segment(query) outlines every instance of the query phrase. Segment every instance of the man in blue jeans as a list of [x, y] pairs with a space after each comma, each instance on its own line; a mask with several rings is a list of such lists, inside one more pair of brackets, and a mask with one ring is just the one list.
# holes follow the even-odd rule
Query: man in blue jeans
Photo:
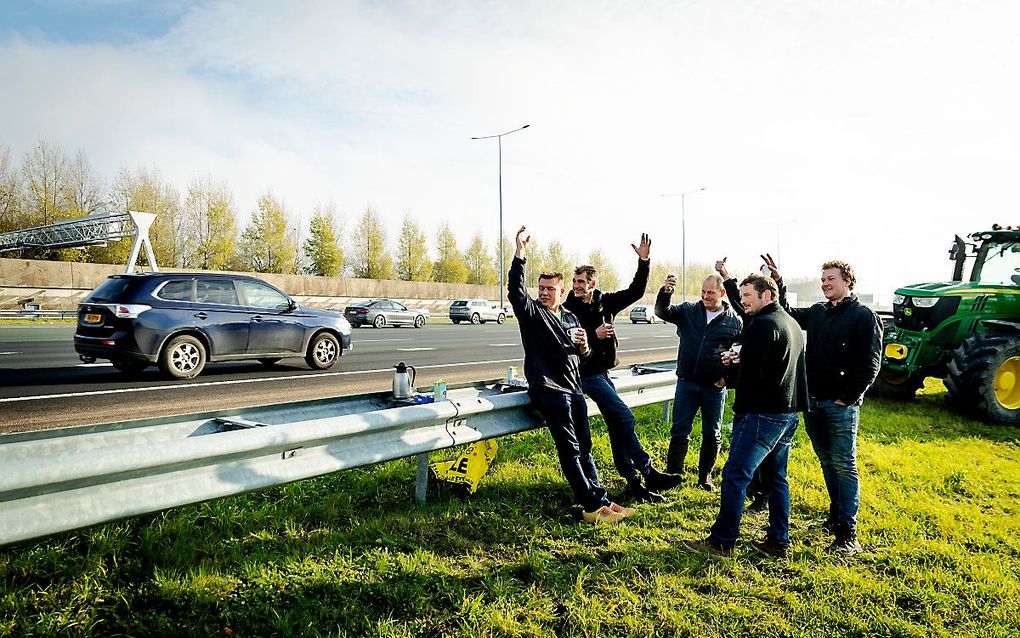
[[579, 372], [581, 359], [590, 356], [586, 332], [575, 315], [561, 307], [560, 300], [564, 292], [562, 273], [544, 272], [538, 276], [538, 301], [529, 296], [524, 281], [525, 251], [531, 236], [524, 236], [526, 228], [522, 226], [516, 236], [516, 250], [508, 276], [508, 297], [517, 318], [525, 353], [524, 370], [533, 403], [542, 415], [554, 441], [562, 471], [571, 489], [574, 500], [583, 508], [583, 521], [594, 523], [617, 523], [635, 511], [611, 502], [601, 484], [591, 453], [592, 443], [588, 424], [587, 407], [582, 391]]
[[676, 285], [676, 275], [669, 274], [655, 300], [655, 316], [676, 325], [680, 342], [678, 350], [676, 373], [678, 377], [673, 405], [671, 437], [666, 460], [666, 472], [671, 473], [682, 473], [696, 413], [701, 410], [702, 438], [698, 464], [698, 486], [707, 491], [715, 489], [711, 477], [721, 446], [721, 426], [727, 390], [720, 355], [731, 347], [741, 334], [743, 321], [724, 300], [723, 279], [718, 275], [712, 274], [703, 281], [700, 301], [670, 305], [671, 296]]
[[798, 413], [807, 408], [807, 386], [804, 338], [799, 325], [777, 304], [778, 288], [773, 279], [754, 273], [740, 283], [741, 306], [752, 319], [744, 333], [744, 342], [739, 356], [728, 353], [723, 359], [724, 364], [737, 369], [734, 409], [735, 418], [729, 455], [722, 472], [720, 512], [706, 540], [684, 540], [684, 546], [692, 551], [731, 555], [739, 533], [739, 525], [743, 513], [747, 487], [756, 468], [761, 468], [762, 479], [769, 492], [769, 523], [764, 540], [751, 542], [755, 549], [769, 556], [786, 557], [789, 545], [789, 490], [786, 473], [791, 443], [798, 424]]
[[629, 288], [613, 292], [603, 292], [596, 287], [596, 269], [589, 265], [578, 266], [574, 271], [571, 289], [563, 303], [563, 307], [576, 314], [587, 334], [595, 337], [588, 340], [591, 353], [581, 361], [581, 383], [583, 390], [598, 406], [606, 424], [616, 469], [627, 482], [626, 496], [637, 501], [664, 502], [665, 498], [658, 492], [679, 486], [682, 477], [660, 472], [653, 467], [635, 432], [635, 419], [631, 410], [620, 398], [607, 372], [617, 365], [617, 340], [613, 323], [617, 314], [640, 299], [644, 295], [649, 273], [649, 257], [651, 241], [647, 234], [642, 234], [639, 245], [630, 244], [638, 257], [637, 271]]
[[810, 388], [810, 406], [805, 415], [805, 426], [820, 464], [830, 501], [828, 516], [822, 527], [836, 536], [828, 550], [847, 557], [858, 554], [862, 549], [857, 537], [857, 517], [860, 501], [860, 487], [856, 456], [856, 442], [863, 396], [877, 376], [881, 365], [882, 325], [876, 314], [859, 302], [853, 291], [856, 279], [853, 268], [844, 261], [829, 261], [822, 265], [821, 288], [826, 300], [805, 308], [790, 308], [786, 300], [786, 290], [774, 259], [769, 255], [762, 255], [778, 285], [780, 303], [807, 333], [807, 369]]

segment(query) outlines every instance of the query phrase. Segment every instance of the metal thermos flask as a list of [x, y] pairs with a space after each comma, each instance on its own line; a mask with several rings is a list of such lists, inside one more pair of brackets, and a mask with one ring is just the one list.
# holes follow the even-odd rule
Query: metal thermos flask
[[403, 362], [399, 362], [395, 367], [392, 383], [392, 393], [394, 399], [408, 399], [413, 391], [416, 372], [415, 367], [407, 365]]

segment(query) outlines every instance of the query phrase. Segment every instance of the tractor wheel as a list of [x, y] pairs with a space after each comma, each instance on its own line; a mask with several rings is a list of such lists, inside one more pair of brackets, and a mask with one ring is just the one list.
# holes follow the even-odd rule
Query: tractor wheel
[[886, 369], [882, 369], [868, 392], [869, 395], [879, 398], [897, 400], [908, 400], [914, 398], [917, 390], [923, 386], [924, 376], [917, 372], [912, 373], [906, 372], [896, 372]]
[[957, 411], [974, 415], [986, 421], [1006, 425], [1020, 425], [1020, 335], [987, 332], [973, 334], [960, 345], [947, 367], [947, 375], [944, 380], [947, 389], [950, 406]]

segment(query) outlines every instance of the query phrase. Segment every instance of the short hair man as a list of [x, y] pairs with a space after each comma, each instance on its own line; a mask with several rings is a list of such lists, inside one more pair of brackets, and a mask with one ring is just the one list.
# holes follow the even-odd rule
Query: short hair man
[[678, 349], [676, 373], [678, 377], [672, 411], [672, 425], [666, 468], [667, 473], [682, 473], [696, 413], [700, 408], [702, 423], [702, 438], [698, 464], [698, 485], [709, 492], [715, 488], [710, 477], [721, 447], [721, 426], [727, 391], [720, 354], [729, 349], [740, 336], [743, 322], [724, 300], [722, 278], [714, 274], [703, 280], [700, 301], [670, 305], [670, 299], [676, 285], [676, 276], [671, 274], [666, 277], [655, 301], [655, 315], [667, 322], [675, 324], [680, 341]]
[[542, 273], [539, 278], [537, 303], [528, 293], [524, 281], [525, 252], [531, 235], [524, 236], [526, 228], [522, 226], [516, 236], [516, 250], [508, 275], [508, 299], [515, 311], [525, 352], [524, 370], [532, 401], [542, 415], [555, 443], [561, 468], [570, 486], [574, 499], [583, 509], [583, 521], [594, 523], [617, 523], [635, 511], [611, 502], [601, 484], [591, 453], [591, 437], [588, 423], [586, 403], [582, 392], [579, 371], [581, 358], [591, 356], [586, 333], [575, 315], [560, 306], [560, 300], [564, 292], [562, 273]]
[[729, 454], [722, 473], [720, 511], [707, 539], [683, 541], [686, 547], [695, 551], [731, 555], [738, 536], [747, 487], [756, 468], [761, 467], [763, 479], [769, 490], [769, 523], [764, 541], [752, 541], [754, 549], [771, 556], [786, 557], [789, 545], [789, 490], [786, 475], [791, 444], [798, 425], [798, 413], [807, 407], [807, 385], [803, 335], [799, 326], [777, 303], [777, 287], [773, 279], [753, 273], [740, 283], [741, 302], [746, 313], [753, 317], [744, 334], [744, 341], [739, 356], [724, 358], [725, 365], [738, 365], [734, 407], [734, 423]]
[[847, 262], [835, 260], [823, 263], [821, 269], [821, 290], [827, 300], [805, 308], [790, 308], [786, 299], [786, 289], [774, 259], [767, 254], [762, 257], [778, 284], [780, 303], [807, 333], [807, 369], [810, 392], [809, 410], [805, 413], [805, 427], [820, 463], [830, 502], [828, 517], [822, 526], [836, 536], [828, 550], [846, 556], [856, 555], [862, 549], [857, 537], [857, 517], [860, 501], [860, 487], [856, 456], [856, 442], [863, 396], [877, 376], [881, 365], [882, 325], [876, 314], [861, 303], [853, 292], [856, 281], [854, 270]]
[[665, 498], [657, 491], [674, 488], [681, 483], [681, 477], [660, 472], [653, 467], [650, 458], [637, 438], [633, 413], [620, 398], [607, 371], [617, 365], [617, 342], [613, 320], [619, 312], [638, 301], [643, 295], [647, 284], [649, 269], [650, 238], [643, 233], [639, 245], [630, 244], [638, 257], [637, 271], [629, 287], [615, 292], [603, 292], [597, 288], [596, 269], [589, 265], [578, 266], [574, 271], [571, 289], [562, 305], [577, 315], [587, 334], [596, 336], [588, 342], [592, 354], [582, 360], [580, 369], [582, 390], [597, 404], [606, 423], [614, 462], [617, 470], [627, 483], [626, 495], [638, 501], [664, 502]]

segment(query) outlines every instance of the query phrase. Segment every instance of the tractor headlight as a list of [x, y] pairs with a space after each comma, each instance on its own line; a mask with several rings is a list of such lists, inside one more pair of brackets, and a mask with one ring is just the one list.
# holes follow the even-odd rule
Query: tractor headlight
[[892, 298], [893, 305], [901, 305], [906, 301], [906, 296], [901, 294], [895, 293]]
[[940, 297], [914, 297], [912, 300], [913, 305], [918, 308], [931, 308], [939, 301]]

